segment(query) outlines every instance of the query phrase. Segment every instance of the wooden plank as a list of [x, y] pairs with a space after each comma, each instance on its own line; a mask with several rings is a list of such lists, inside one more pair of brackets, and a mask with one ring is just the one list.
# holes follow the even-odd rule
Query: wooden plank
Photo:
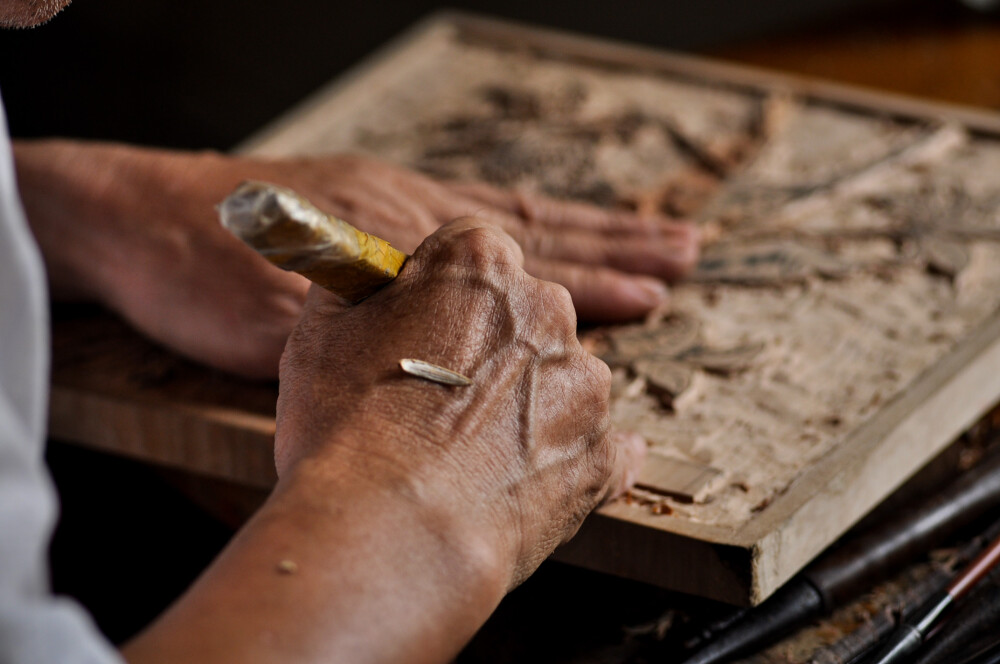
[[[631, 495], [602, 509], [557, 556], [585, 566], [733, 603], [759, 603], [939, 451], [1000, 397], [1000, 291], [1000, 117], [990, 113], [913, 100], [459, 15], [444, 15], [430, 20], [242, 146], [244, 152], [274, 156], [348, 150], [373, 153], [446, 177], [474, 177], [560, 196], [696, 217], [712, 241], [693, 280], [674, 289], [675, 314], [632, 326], [590, 330], [583, 340], [614, 368], [613, 417], [617, 426], [639, 431], [651, 444], [650, 461]], [[192, 367], [137, 340], [114, 342], [161, 367], [157, 381], [136, 379], [117, 355], [97, 342], [108, 322], [93, 323], [98, 333], [80, 337], [77, 320], [57, 325], [52, 431], [60, 436], [260, 487], [270, 484], [274, 386], [244, 384]], [[82, 361], [71, 351], [90, 347]]]

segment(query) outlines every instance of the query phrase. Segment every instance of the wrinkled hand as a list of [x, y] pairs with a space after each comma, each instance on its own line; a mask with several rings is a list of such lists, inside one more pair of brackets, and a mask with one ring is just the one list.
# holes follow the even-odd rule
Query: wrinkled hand
[[291, 187], [320, 207], [409, 252], [443, 223], [467, 214], [507, 230], [524, 249], [526, 270], [538, 277], [567, 286], [581, 318], [610, 321], [639, 317], [668, 298], [662, 281], [678, 278], [695, 263], [698, 237], [690, 225], [496, 189], [480, 183], [442, 183], [405, 169], [368, 158], [349, 156], [271, 161], [206, 153], [178, 153], [103, 144], [48, 141], [20, 143], [14, 146], [21, 189], [29, 219], [45, 257], [54, 291], [64, 296], [95, 299], [111, 307], [147, 335], [201, 362], [250, 377], [274, 377], [283, 345], [298, 316], [308, 283], [297, 275], [279, 272], [233, 238], [218, 223], [214, 206], [245, 179], [260, 179]]
[[[282, 361], [276, 451], [278, 474], [284, 479], [306, 460], [370, 482], [396, 494], [402, 509], [415, 509], [422, 524], [456, 545], [479, 544], [478, 551], [493, 551], [511, 586], [521, 582], [560, 543], [569, 538], [599, 501], [625, 487], [645, 448], [640, 438], [616, 450], [608, 437], [610, 373], [607, 366], [583, 350], [577, 339], [574, 309], [565, 288], [530, 277], [521, 269], [522, 253], [516, 244], [500, 230], [465, 219], [444, 226], [421, 245], [395, 281], [360, 304], [347, 308], [317, 286], [312, 289], [301, 321], [291, 336]], [[397, 363], [405, 357], [425, 360], [460, 372], [475, 381], [468, 387], [447, 387], [404, 374]]]

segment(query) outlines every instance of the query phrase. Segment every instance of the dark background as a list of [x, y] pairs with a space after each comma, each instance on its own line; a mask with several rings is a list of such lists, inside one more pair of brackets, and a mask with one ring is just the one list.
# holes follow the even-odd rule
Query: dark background
[[[0, 31], [0, 85], [14, 137], [57, 135], [187, 148], [227, 149], [438, 7], [426, 1], [369, 3], [363, 6], [307, 0], [283, 3], [254, 0], [77, 0], [49, 25], [26, 31]], [[127, 638], [165, 607], [213, 557], [233, 531], [186, 499], [169, 476], [136, 463], [53, 442], [48, 457], [63, 501], [64, 515], [52, 550], [55, 589], [77, 596], [92, 611], [101, 627], [115, 642]], [[996, 25], [997, 15], [980, 16], [953, 0], [700, 0], [550, 3], [472, 0], [450, 4], [454, 8], [663, 48], [738, 57], [745, 44], [765, 64], [769, 53], [786, 52], [844, 34], [868, 47], [887, 36], [952, 30], [985, 22]], [[648, 621], [677, 599], [654, 589], [549, 564], [503, 605], [494, 623], [475, 641], [464, 661], [486, 661], [477, 652], [512, 661], [559, 661], [570, 656], [567, 644], [580, 648], [619, 637], [622, 625]], [[980, 99], [1000, 99], [1000, 63], [986, 61]], [[881, 63], [884, 75], [874, 83], [906, 78], [889, 63]], [[920, 55], [924, 42], [917, 40], [909, 50]], [[514, 631], [523, 636], [516, 644], [506, 637]], [[934, 81], [920, 92], [935, 93]]]
[[[226, 149], [415, 22], [441, 8], [428, 0], [347, 3], [307, 0], [283, 3], [258, 0], [78, 0], [48, 25], [33, 30], [0, 32], [0, 82], [13, 136], [57, 135], [118, 140], [177, 147]], [[671, 49], [707, 51], [724, 45], [849, 21], [890, 20], [916, 12], [954, 13], [963, 11], [954, 0], [932, 2], [916, 0], [644, 0], [563, 2], [468, 0], [450, 3], [453, 8]]]

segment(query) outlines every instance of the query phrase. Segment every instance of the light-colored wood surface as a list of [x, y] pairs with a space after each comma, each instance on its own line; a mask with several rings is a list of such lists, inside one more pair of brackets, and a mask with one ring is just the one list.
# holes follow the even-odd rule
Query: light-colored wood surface
[[[607, 506], [557, 556], [583, 565], [734, 603], [759, 603], [1000, 398], [1000, 233], [1000, 184], [990, 177], [1000, 166], [1000, 147], [984, 135], [1000, 133], [998, 116], [628, 47], [461, 17], [432, 20], [247, 143], [243, 150], [270, 156], [349, 150], [367, 151], [448, 177], [476, 177], [600, 203], [693, 214], [715, 240], [692, 283], [675, 288], [675, 316], [630, 328], [590, 331], [585, 340], [615, 368], [614, 418], [618, 426], [636, 429], [650, 441], [654, 460], [630, 497]], [[138, 353], [172, 366], [156, 381], [136, 379], [106, 347], [65, 362], [57, 325], [53, 434], [261, 487], [274, 480], [269, 465], [273, 386], [246, 386], [253, 397], [243, 404], [239, 385], [220, 376], [201, 382], [134, 339]], [[72, 333], [66, 346], [83, 347]]]

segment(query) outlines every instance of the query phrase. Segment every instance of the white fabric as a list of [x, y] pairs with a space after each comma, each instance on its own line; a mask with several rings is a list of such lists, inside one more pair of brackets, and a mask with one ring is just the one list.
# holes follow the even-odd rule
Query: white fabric
[[0, 664], [102, 664], [122, 662], [118, 654], [99, 634], [88, 615], [74, 602], [52, 596], [49, 587], [46, 552], [57, 511], [55, 494], [43, 460], [47, 398], [49, 344], [45, 278], [40, 256], [28, 229], [18, 195], [3, 106], [0, 101]]

